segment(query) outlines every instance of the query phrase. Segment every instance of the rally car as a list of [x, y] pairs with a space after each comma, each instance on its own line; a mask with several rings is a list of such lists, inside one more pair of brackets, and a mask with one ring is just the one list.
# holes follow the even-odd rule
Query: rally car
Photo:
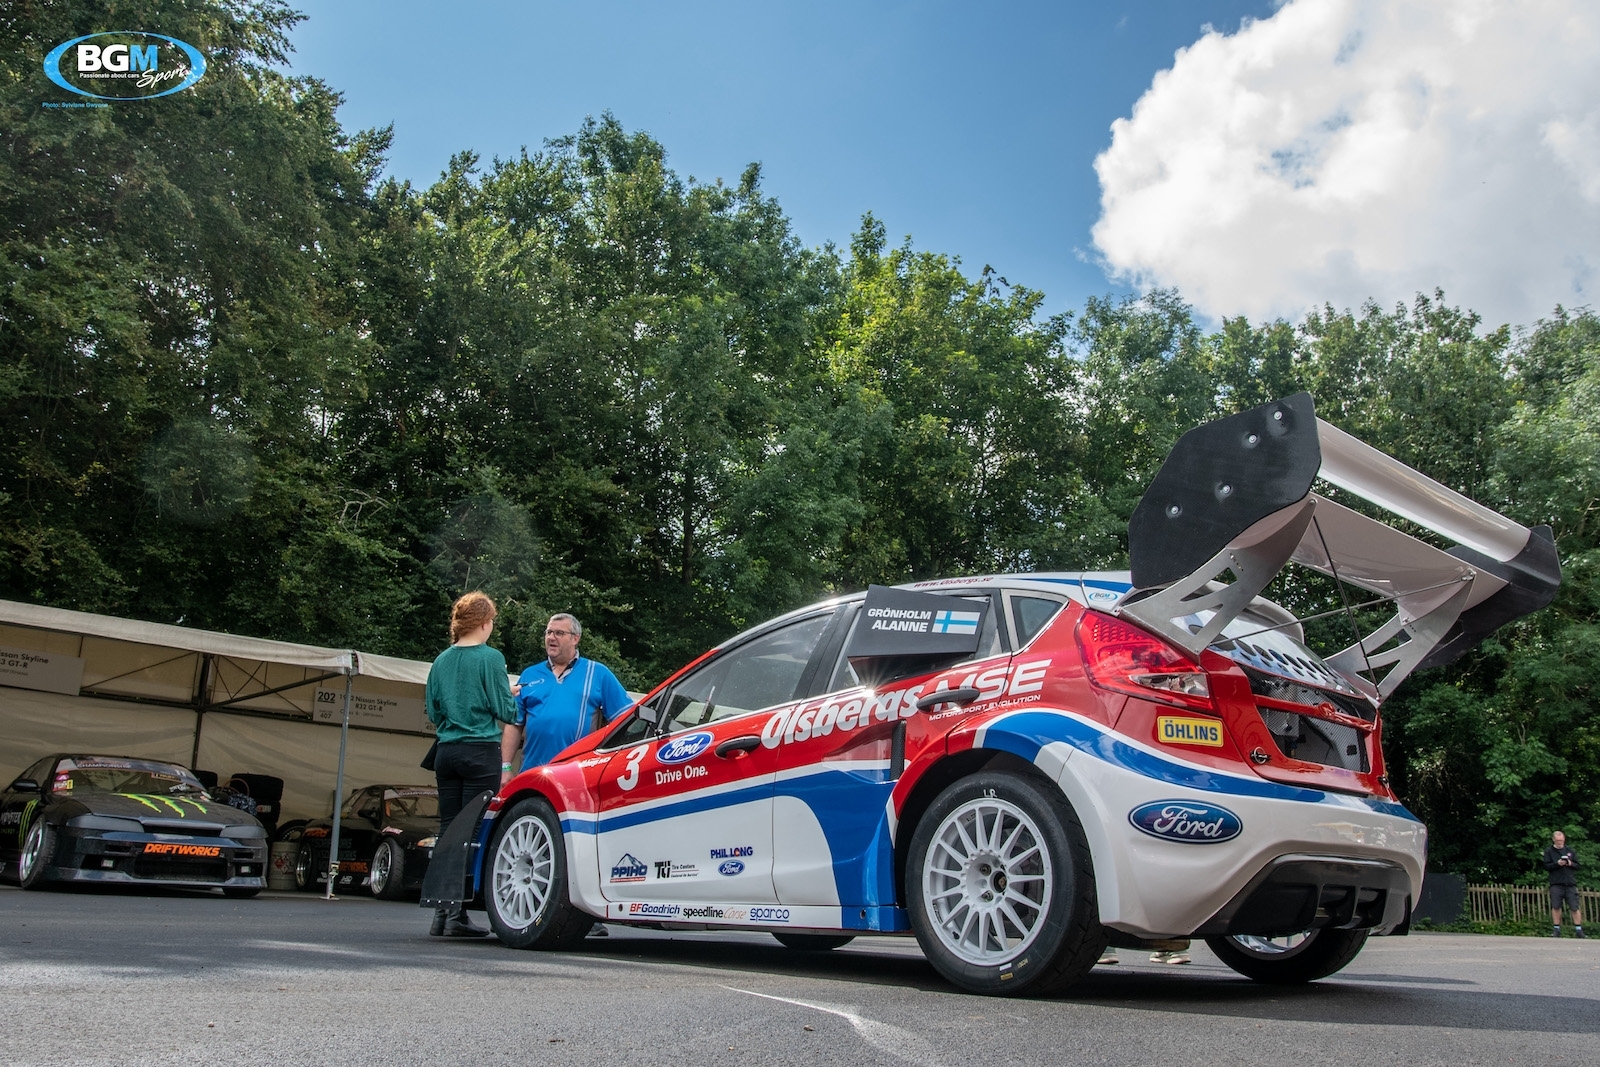
[[253, 816], [211, 798], [193, 772], [175, 764], [128, 757], [60, 754], [43, 758], [25, 770], [0, 795], [0, 872], [30, 890], [52, 882], [146, 884], [186, 888], [219, 888], [230, 897], [253, 897], [264, 889], [268, 857], [267, 833]]
[[[436, 786], [372, 785], [352, 792], [341, 812], [339, 871], [334, 886], [341, 891], [364, 885], [381, 899], [400, 899], [419, 890], [438, 834], [440, 821]], [[332, 817], [309, 821], [299, 832], [300, 846], [296, 854], [294, 875], [297, 887], [306, 892], [326, 887], [332, 825]]]
[[[1404, 933], [1423, 878], [1427, 831], [1389, 788], [1377, 708], [1411, 670], [1452, 660], [1499, 626], [1550, 601], [1561, 575], [1549, 529], [1518, 526], [1320, 421], [1305, 393], [1190, 430], [1168, 458], [1130, 521], [1130, 572], [966, 577], [869, 590], [790, 613], [733, 638], [676, 673], [621, 719], [505, 785], [480, 811], [468, 809], [441, 840], [423, 903], [483, 906], [499, 939], [515, 948], [574, 945], [593, 922], [768, 930], [793, 947], [828, 949], [864, 932], [914, 935], [929, 961], [956, 986], [979, 993], [1048, 993], [1084, 976], [1107, 944], [1164, 950], [1201, 937], [1234, 970], [1268, 983], [1313, 981], [1343, 968], [1372, 933]], [[1301, 622], [1260, 593], [1291, 562], [1330, 577], [1352, 598], [1350, 624], [1384, 620], [1348, 647], [1323, 657], [1308, 647]], [[1452, 543], [1438, 548], [1345, 505], [1346, 493], [1373, 502]], [[1341, 499], [1311, 490], [1319, 476]]]

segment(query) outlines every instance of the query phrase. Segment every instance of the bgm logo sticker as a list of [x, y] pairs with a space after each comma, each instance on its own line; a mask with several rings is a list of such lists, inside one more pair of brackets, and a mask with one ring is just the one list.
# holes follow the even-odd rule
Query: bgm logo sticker
[[1220, 843], [1237, 837], [1242, 831], [1242, 822], [1236, 814], [1221, 806], [1190, 801], [1162, 800], [1141, 805], [1129, 813], [1129, 822], [1142, 832], [1161, 839], [1183, 843]]
[[661, 764], [677, 764], [687, 762], [704, 752], [712, 743], [714, 739], [710, 732], [702, 731], [671, 739], [661, 744], [657, 751], [657, 759]]
[[118, 101], [152, 99], [176, 93], [193, 86], [203, 77], [208, 63], [198, 48], [172, 37], [145, 31], [119, 31], [93, 33], [68, 40], [52, 49], [43, 61], [44, 73], [54, 84], [73, 93], [99, 100]]

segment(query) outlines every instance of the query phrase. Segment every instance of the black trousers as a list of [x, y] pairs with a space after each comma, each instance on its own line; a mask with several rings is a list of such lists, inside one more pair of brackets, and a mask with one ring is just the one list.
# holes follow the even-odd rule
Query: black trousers
[[438, 744], [435, 766], [441, 822], [440, 837], [445, 833], [466, 802], [485, 792], [497, 789], [500, 783], [501, 750], [499, 741], [484, 742], [455, 742]]

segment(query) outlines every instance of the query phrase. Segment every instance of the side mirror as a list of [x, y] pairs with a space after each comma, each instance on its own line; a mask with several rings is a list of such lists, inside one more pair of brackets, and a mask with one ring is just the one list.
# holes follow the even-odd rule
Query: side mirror
[[24, 793], [39, 793], [41, 790], [40, 784], [36, 781], [30, 779], [20, 778], [12, 782], [8, 791]]
[[640, 719], [654, 725], [658, 723], [659, 715], [657, 709], [652, 706], [646, 705], [641, 705], [638, 709], [637, 713]]

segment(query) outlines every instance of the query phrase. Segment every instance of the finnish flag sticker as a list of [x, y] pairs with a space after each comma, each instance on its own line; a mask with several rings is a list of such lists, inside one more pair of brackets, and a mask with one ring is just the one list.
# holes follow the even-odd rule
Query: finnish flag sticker
[[980, 616], [979, 612], [964, 612], [941, 610], [936, 613], [933, 625], [933, 632], [943, 634], [976, 634]]

